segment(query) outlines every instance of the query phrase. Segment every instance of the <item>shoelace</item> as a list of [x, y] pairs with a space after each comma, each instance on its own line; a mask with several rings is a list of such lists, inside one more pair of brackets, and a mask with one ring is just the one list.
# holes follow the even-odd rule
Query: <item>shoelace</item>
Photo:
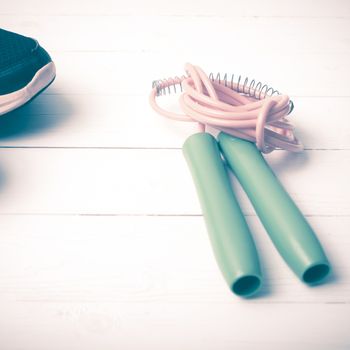
[[[250, 141], [255, 142], [259, 150], [265, 153], [269, 153], [275, 149], [283, 149], [294, 152], [300, 151], [304, 148], [294, 134], [294, 128], [286, 118], [291, 110], [291, 102], [289, 96], [281, 94], [273, 96], [252, 96], [249, 85], [243, 87], [238, 84], [233, 84], [229, 87], [221, 84], [218, 80], [212, 80], [197, 66], [186, 64], [185, 69], [187, 76], [167, 80], [152, 89], [150, 96], [150, 103], [153, 109], [163, 116], [179, 121], [198, 122], [199, 130], [203, 132], [209, 126], [237, 137]], [[160, 90], [176, 84], [181, 84], [183, 92], [180, 96], [179, 103], [183, 114], [173, 113], [162, 108], [155, 102]]]

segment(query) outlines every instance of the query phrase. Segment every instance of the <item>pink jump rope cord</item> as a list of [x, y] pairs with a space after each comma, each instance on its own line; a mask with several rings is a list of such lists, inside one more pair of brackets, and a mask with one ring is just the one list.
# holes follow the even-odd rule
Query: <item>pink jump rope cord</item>
[[255, 142], [260, 151], [268, 153], [277, 148], [295, 152], [301, 151], [303, 147], [293, 132], [293, 127], [286, 118], [290, 110], [290, 98], [286, 95], [264, 96], [250, 94], [253, 89], [247, 85], [243, 87], [238, 84], [233, 84], [229, 87], [223, 85], [217, 80], [211, 80], [198, 65], [185, 64], [185, 70], [188, 76], [168, 81], [162, 84], [161, 88], [165, 88], [176, 84], [181, 83], [183, 91], [179, 99], [180, 106], [184, 114], [178, 114], [165, 110], [157, 105], [156, 98], [159, 91], [156, 86], [151, 90], [150, 103], [153, 109], [163, 116], [180, 121], [195, 122], [199, 124], [200, 131], [205, 132], [206, 125], [240, 138]]

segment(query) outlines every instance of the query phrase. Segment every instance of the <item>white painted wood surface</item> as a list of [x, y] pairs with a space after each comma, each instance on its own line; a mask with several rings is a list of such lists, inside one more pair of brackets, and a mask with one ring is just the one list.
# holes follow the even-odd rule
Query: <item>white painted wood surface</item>
[[[7, 29], [36, 37], [52, 55], [57, 65], [58, 74], [55, 83], [31, 104], [0, 119], [0, 350], [127, 349], [216, 350], [251, 349], [350, 349], [350, 343], [350, 116], [350, 3], [344, 0], [300, 1], [184, 1], [139, 0], [123, 1], [103, 0], [70, 1], [14, 0], [0, 3], [0, 25]], [[186, 60], [201, 65], [205, 70], [246, 74], [267, 82], [292, 96], [296, 106], [292, 117], [306, 149], [303, 154], [293, 155], [280, 151], [268, 156], [268, 161], [315, 229], [335, 270], [326, 283], [314, 288], [303, 285], [285, 265], [273, 247], [247, 199], [233, 178], [233, 184], [258, 246], [265, 278], [263, 289], [256, 298], [243, 300], [232, 295], [224, 283], [213, 257], [193, 185], [181, 152], [181, 144], [195, 128], [162, 119], [150, 110], [147, 99], [152, 80], [182, 73]], [[161, 102], [175, 105], [176, 97]]]

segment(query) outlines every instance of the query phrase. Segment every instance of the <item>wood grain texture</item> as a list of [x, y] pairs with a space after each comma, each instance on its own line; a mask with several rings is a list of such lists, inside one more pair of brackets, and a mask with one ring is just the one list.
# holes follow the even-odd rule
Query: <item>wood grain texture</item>
[[350, 72], [349, 54], [344, 53], [334, 54], [299, 54], [284, 52], [277, 54], [267, 52], [260, 54], [258, 60], [256, 55], [235, 56], [234, 63], [232, 57], [220, 53], [216, 50], [211, 51], [207, 54], [199, 53], [195, 50], [188, 52], [184, 50], [177, 50], [173, 46], [173, 52], [102, 52], [97, 51], [87, 52], [56, 52], [53, 56], [56, 62], [58, 73], [54, 88], [56, 93], [75, 94], [90, 94], [137, 95], [147, 97], [153, 80], [176, 75], [184, 74], [183, 66], [190, 56], [192, 62], [199, 64], [208, 72], [217, 71], [247, 75], [268, 83], [281, 91], [286, 91], [290, 96], [337, 97], [350, 97], [349, 70]]
[[[233, 299], [220, 274], [213, 258], [204, 225], [201, 217], [172, 217], [58, 216], [15, 216], [2, 216], [0, 227], [2, 234], [0, 249], [0, 291], [2, 310], [0, 338], [3, 344], [10, 344], [9, 348], [42, 349], [49, 343], [52, 349], [93, 349], [100, 347], [111, 349], [117, 347], [135, 349], [142, 347], [160, 349], [166, 344], [169, 349], [187, 349], [191, 347], [209, 349], [238, 347], [243, 349], [293, 347], [298, 346], [314, 349], [345, 349], [348, 341], [349, 303], [349, 270], [345, 268], [348, 258], [349, 241], [348, 236], [349, 218], [310, 218], [326, 248], [336, 273], [328, 283], [314, 288], [305, 287], [286, 267], [261, 229], [261, 223], [255, 218], [248, 217], [248, 222], [254, 234], [260, 253], [265, 279], [263, 289], [257, 298], [247, 300]], [[51, 339], [60, 339], [59, 343], [53, 344]], [[21, 337], [15, 337], [20, 331]]]
[[[55, 85], [21, 110], [15, 111], [0, 119], [0, 147], [103, 147], [126, 148], [181, 148], [186, 137], [197, 131], [197, 127], [192, 123], [181, 123], [167, 120], [156, 114], [149, 108], [148, 101], [144, 95], [134, 96], [125, 96], [105, 94], [84, 94], [72, 95], [65, 93], [61, 94], [57, 93], [57, 89]], [[293, 97], [295, 107], [291, 119], [296, 128], [296, 132], [307, 150], [350, 150], [350, 123], [344, 123], [347, 107], [350, 103], [350, 97], [299, 97]], [[169, 109], [176, 106], [178, 95], [173, 95], [169, 97], [160, 98], [159, 102]]]
[[[29, 1], [13, 0], [0, 5], [0, 27], [35, 37], [51, 54], [57, 66], [57, 79], [51, 87], [29, 105], [0, 118], [0, 350], [9, 350], [151, 349], [157, 350], [306, 349], [349, 349], [350, 295], [350, 186], [350, 126], [348, 108], [350, 101], [350, 4], [346, 0], [260, 1], [185, 1], [141, 0]], [[301, 283], [282, 261], [236, 180], [232, 176], [232, 183], [257, 245], [264, 275], [264, 285], [258, 297], [246, 300], [233, 296], [225, 284], [213, 256], [193, 184], [181, 151], [185, 138], [196, 130], [195, 125], [170, 122], [156, 115], [148, 106], [148, 95], [152, 80], [181, 74], [186, 61], [201, 65], [207, 71], [241, 74], [266, 82], [291, 96], [295, 104], [292, 118], [306, 151], [298, 156], [279, 151], [267, 156], [267, 160], [317, 233], [333, 266], [333, 273], [324, 284], [311, 288]], [[178, 96], [172, 94], [159, 102], [169, 108], [176, 108]]]
[[136, 303], [164, 303], [235, 304], [332, 304], [350, 304], [349, 271], [344, 268], [347, 258], [349, 246], [347, 229], [350, 222], [350, 217], [316, 217], [308, 218], [325, 246], [336, 273], [328, 279], [330, 283], [311, 288], [301, 283], [287, 267], [268, 238], [257, 217], [246, 217], [258, 248], [264, 275], [264, 285], [259, 296], [248, 300], [234, 299], [228, 288], [224, 288], [223, 279], [214, 260], [202, 217], [160, 216], [76, 215], [2, 215], [0, 228], [3, 233], [0, 248], [1, 263], [0, 270], [0, 292], [2, 300], [10, 302], [73, 303], [77, 302], [92, 303], [106, 302], [131, 304]]
[[320, 17], [324, 18], [331, 17], [350, 17], [350, 9], [348, 1], [344, 0], [319, 0], [316, 7], [313, 0], [306, 0], [302, 2], [291, 2], [287, 0], [278, 1], [268, 0], [262, 2], [258, 0], [249, 0], [242, 2], [224, 0], [213, 2], [196, 0], [189, 2], [186, 0], [180, 0], [171, 3], [167, 3], [162, 0], [131, 0], [126, 2], [119, 0], [101, 0], [97, 3], [93, 0], [86, 0], [83, 4], [78, 1], [62, 0], [58, 2], [36, 0], [32, 0], [30, 3], [26, 1], [13, 1], [2, 4], [2, 9], [1, 13], [14, 15], [23, 14], [33, 14], [37, 16], [56, 15], [73, 15], [77, 14], [92, 15], [100, 15], [104, 16], [115, 15], [123, 16], [133, 14], [185, 16], [230, 16], [243, 17], [247, 16], [256, 17], [264, 16], [269, 17]]
[[[0, 162], [2, 169], [2, 185], [0, 203], [0, 213], [55, 213], [86, 214], [159, 215], [200, 215], [200, 208], [190, 174], [182, 154], [181, 150], [118, 149], [3, 149], [0, 155]], [[273, 154], [269, 157], [269, 162], [288, 191], [305, 214], [309, 216], [321, 215], [350, 216], [350, 190], [348, 183], [350, 172], [349, 167], [339, 171], [338, 167], [340, 163], [350, 164], [350, 151], [340, 151], [306, 151], [300, 154], [287, 154], [281, 151]], [[232, 179], [236, 191], [244, 212], [249, 215], [255, 215], [251, 205], [236, 181]]]
[[[91, 52], [96, 51], [111, 52], [145, 52], [168, 53], [181, 50], [185, 52], [194, 52], [202, 55], [208, 53], [208, 45], [215, 47], [217, 52], [224, 48], [226, 43], [232, 41], [232, 33], [244, 32], [244, 35], [235, 35], [234, 42], [234, 49], [240, 52], [245, 51], [244, 58], [248, 55], [255, 56], [260, 53], [278, 55], [282, 53], [305, 54], [321, 54], [325, 53], [338, 54], [349, 53], [349, 45], [350, 35], [348, 31], [350, 17], [313, 18], [307, 17], [290, 18], [280, 17], [236, 17], [235, 13], [228, 13], [225, 17], [217, 16], [210, 19], [210, 25], [216, 28], [212, 31], [207, 31], [208, 21], [207, 16], [172, 16], [168, 15], [162, 16], [151, 14], [137, 14], [122, 16], [115, 15], [105, 16], [95, 15], [91, 16], [77, 15], [67, 16], [61, 15], [44, 17], [37, 21], [35, 14], [26, 16], [0, 15], [1, 24], [8, 28], [15, 27], [27, 35], [39, 38], [43, 44], [49, 43], [52, 52], [63, 51], [78, 51]], [[57, 33], [57, 27], [63, 32], [53, 43], [51, 37]], [[197, 39], [205, 32], [207, 45], [203, 45], [202, 41]], [[275, 41], [282, 37], [275, 34], [283, 31], [283, 40]], [[257, 33], [265, 38], [256, 42]], [[100, 29], [91, 32], [92, 27]], [[309, 35], [304, 35], [306, 27]], [[220, 42], [216, 41], [220, 32]], [[254, 46], [249, 43], [256, 41]]]

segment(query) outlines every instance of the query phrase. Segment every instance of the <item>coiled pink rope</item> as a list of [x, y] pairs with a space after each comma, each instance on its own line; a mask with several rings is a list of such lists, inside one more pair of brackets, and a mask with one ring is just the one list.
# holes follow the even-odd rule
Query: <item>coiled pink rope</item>
[[240, 87], [236, 84], [232, 84], [232, 89], [208, 78], [202, 69], [187, 63], [184, 68], [188, 76], [176, 81], [175, 79], [162, 87], [167, 87], [176, 83], [181, 83], [183, 91], [179, 99], [180, 106], [184, 114], [173, 113], [162, 108], [157, 104], [156, 99], [158, 91], [156, 87], [152, 89], [150, 96], [150, 103], [153, 109], [163, 116], [180, 121], [198, 122], [200, 131], [205, 131], [206, 125], [237, 137], [254, 142], [262, 152], [267, 153], [277, 148], [295, 152], [301, 151], [303, 147], [293, 133], [294, 128], [285, 117], [290, 112], [290, 98], [286, 95], [267, 96], [261, 99], [250, 96], [247, 90], [242, 95]]

